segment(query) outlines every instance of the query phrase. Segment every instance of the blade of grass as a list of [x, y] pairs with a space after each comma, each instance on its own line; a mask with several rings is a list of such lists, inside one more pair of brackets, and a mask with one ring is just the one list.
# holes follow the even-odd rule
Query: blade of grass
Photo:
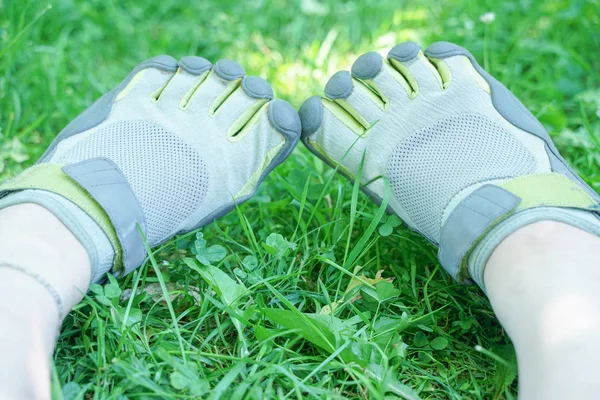
[[145, 247], [151, 264], [154, 270], [160, 285], [163, 296], [168, 308], [172, 321], [175, 334], [178, 340], [179, 345], [182, 357], [185, 363], [187, 361], [186, 354], [182, 337], [180, 331], [177, 318], [170, 298], [169, 292], [167, 288], [163, 278], [162, 273], [148, 244], [145, 235], [138, 224], [138, 229], [141, 236], [142, 234], [143, 242]]

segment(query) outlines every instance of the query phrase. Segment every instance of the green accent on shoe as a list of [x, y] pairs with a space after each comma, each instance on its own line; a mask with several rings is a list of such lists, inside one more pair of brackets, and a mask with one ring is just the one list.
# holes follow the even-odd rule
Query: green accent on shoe
[[398, 80], [407, 92], [410, 99], [413, 99], [417, 97], [419, 93], [419, 86], [417, 82], [409, 71], [407, 67], [400, 62], [392, 58], [388, 60], [392, 67], [394, 69], [400, 74], [405, 81], [406, 84], [404, 84], [399, 80]]
[[434, 58], [429, 58], [429, 60], [436, 68], [442, 80], [442, 87], [444, 90], [448, 88], [452, 82], [452, 74], [449, 68], [446, 63], [442, 60]]
[[254, 126], [260, 121], [261, 116], [260, 109], [268, 107], [268, 99], [262, 99], [257, 101], [254, 105], [250, 107], [231, 125], [227, 134], [227, 137], [230, 142], [237, 142], [244, 138], [247, 133], [251, 131]]
[[589, 210], [597, 210], [598, 203], [577, 184], [567, 177], [561, 174], [554, 173], [539, 174], [522, 176], [504, 182], [498, 185], [514, 194], [522, 199], [522, 201], [518, 208], [518, 211], [536, 207], [552, 206], [553, 207], [565, 207]]
[[337, 162], [328, 156], [319, 142], [313, 141], [309, 139], [308, 142], [314, 152], [318, 153], [318, 156], [325, 162], [333, 168], [337, 168], [339, 173], [340, 173], [352, 182], [355, 182], [356, 176], [340, 163]]
[[[365, 126], [355, 119], [353, 115], [352, 115], [338, 103], [334, 101], [324, 98], [323, 101], [323, 106], [328, 110], [338, 119], [355, 133], [359, 136], [364, 137], [366, 130]], [[369, 124], [363, 121], [368, 127]]]
[[259, 183], [260, 178], [266, 170], [276, 156], [285, 144], [283, 141], [281, 144], [275, 147], [268, 152], [265, 157], [262, 163], [256, 171], [252, 175], [249, 180], [240, 191], [234, 198], [237, 199], [241, 198], [250, 194], [255, 190]]
[[209, 109], [209, 116], [214, 117], [218, 113], [220, 108], [224, 103], [233, 93], [233, 92], [239, 88], [241, 84], [241, 80], [237, 80], [229, 81], [221, 94], [216, 98], [212, 104]]
[[[358, 136], [365, 138], [368, 134], [367, 130], [370, 128], [370, 124], [346, 99], [337, 99], [333, 101], [341, 106], [347, 112], [363, 127], [364, 132]], [[380, 104], [382, 102], [379, 100]]]
[[75, 204], [88, 214], [102, 229], [109, 239], [115, 251], [114, 268], [116, 272], [122, 270], [122, 249], [115, 230], [107, 214], [97, 202], [80, 186], [62, 171], [63, 165], [59, 164], [45, 163], [36, 165], [26, 170], [17, 176], [0, 186], [0, 196], [4, 196], [7, 192], [11, 192], [29, 189], [40, 189], [55, 193], [66, 198]]

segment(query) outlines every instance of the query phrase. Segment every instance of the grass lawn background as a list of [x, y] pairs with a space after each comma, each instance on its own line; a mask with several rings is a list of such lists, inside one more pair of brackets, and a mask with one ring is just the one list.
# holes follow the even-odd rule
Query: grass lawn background
[[[513, 349], [480, 289], [455, 284], [438, 265], [435, 248], [388, 216], [299, 145], [290, 158], [265, 181], [253, 199], [202, 231], [170, 242], [154, 252], [153, 261], [123, 280], [92, 288], [87, 298], [66, 318], [55, 354], [54, 391], [58, 399], [143, 399], [166, 398], [263, 399], [279, 398], [360, 399], [511, 399], [516, 397], [516, 363]], [[600, 1], [536, 0], [505, 1], [391, 0], [369, 1], [228, 1], [175, 1], [60, 0], [48, 1], [0, 0], [0, 181], [33, 164], [57, 133], [77, 114], [120, 81], [137, 63], [157, 54], [200, 55], [213, 61], [227, 57], [241, 62], [249, 73], [267, 78], [279, 96], [297, 107], [312, 94], [320, 93], [331, 73], [348, 68], [359, 55], [370, 50], [386, 51], [399, 42], [413, 40], [425, 46], [439, 40], [452, 41], [469, 49], [486, 69], [506, 84], [545, 125], [565, 157], [597, 191], [600, 186]], [[194, 255], [204, 256], [212, 248], [214, 267], [203, 266]], [[496, 13], [494, 22], [485, 25], [479, 17], [488, 12]]]

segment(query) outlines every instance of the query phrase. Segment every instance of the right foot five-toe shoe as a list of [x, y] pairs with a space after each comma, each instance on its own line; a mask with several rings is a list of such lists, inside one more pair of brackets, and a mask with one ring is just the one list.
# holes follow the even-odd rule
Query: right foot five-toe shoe
[[234, 61], [220, 60], [213, 65], [202, 57], [185, 57], [178, 61], [169, 56], [157, 56], [138, 65], [125, 80], [73, 120], [58, 136], [35, 165], [0, 187], [0, 208], [15, 204], [30, 202], [41, 204], [60, 218], [87, 248], [92, 264], [94, 281], [99, 281], [108, 270], [118, 275], [126, 274], [142, 264], [147, 253], [138, 225], [150, 246], [155, 246], [178, 234], [204, 226], [249, 198], [266, 175], [289, 155], [299, 139], [301, 127], [297, 112], [286, 102], [274, 99], [270, 85], [259, 77], [245, 75], [244, 68]]
[[451, 43], [437, 42], [423, 52], [417, 43], [403, 43], [393, 48], [385, 59], [375, 52], [367, 53], [357, 59], [350, 72], [340, 71], [331, 78], [325, 88], [325, 97], [313, 96], [299, 109], [303, 127], [302, 140], [312, 152], [353, 181], [362, 170], [360, 178], [364, 191], [377, 202], [381, 202], [388, 183], [391, 190], [388, 207], [411, 228], [418, 231], [439, 247], [439, 258], [442, 265], [458, 281], [475, 280], [483, 289], [483, 269], [494, 248], [508, 235], [523, 226], [542, 219], [560, 221], [600, 235], [599, 196], [571, 169], [560, 155], [544, 128], [509, 90], [480, 67], [469, 51]]

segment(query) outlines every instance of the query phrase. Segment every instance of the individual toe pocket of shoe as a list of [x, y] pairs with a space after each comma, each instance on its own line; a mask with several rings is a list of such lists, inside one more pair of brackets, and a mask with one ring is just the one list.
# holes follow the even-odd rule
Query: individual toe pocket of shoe
[[300, 139], [302, 128], [299, 114], [293, 106], [284, 100], [277, 99], [269, 102], [267, 113], [267, 118], [273, 130], [284, 137], [285, 143], [278, 152], [276, 161], [277, 165], [287, 158], [294, 148]]
[[285, 160], [294, 149], [299, 139], [301, 132], [301, 124], [297, 111], [288, 103], [282, 100], [276, 99], [270, 101], [260, 108], [228, 147], [230, 152], [231, 168], [236, 171], [236, 176], [244, 178], [244, 184], [234, 196], [235, 200], [248, 198], [260, 183], [274, 168]]
[[300, 109], [299, 113], [302, 124], [302, 140], [308, 149], [332, 167], [338, 167], [342, 173], [351, 179], [355, 176], [366, 145], [366, 138], [363, 134], [363, 127], [357, 123], [355, 119], [340, 106], [328, 99], [314, 96], [304, 102]]
[[370, 52], [362, 55], [356, 60], [352, 66], [351, 72], [353, 77], [361, 82], [364, 86], [369, 88], [384, 103], [386, 109], [391, 103], [400, 104], [414, 97], [416, 93], [403, 76], [391, 66], [387, 60], [384, 60], [380, 54], [376, 52]]
[[438, 93], [444, 89], [444, 82], [440, 74], [437, 69], [422, 52], [420, 47], [417, 43], [411, 42], [406, 42], [396, 45], [388, 54], [388, 59], [391, 65], [402, 75], [403, 75], [413, 90], [425, 94]]
[[491, 76], [481, 68], [470, 52], [462, 47], [452, 43], [446, 42], [435, 42], [426, 49], [425, 54], [433, 64], [437, 66], [439, 71], [448, 75], [444, 80], [448, 82], [448, 85], [453, 84], [471, 86], [475, 84], [488, 93], [492, 93], [489, 83]]
[[342, 108], [364, 128], [364, 130], [368, 130], [379, 119], [386, 109], [387, 105], [386, 101], [370, 88], [359, 80], [353, 78], [349, 72], [345, 71], [339, 71], [331, 77], [325, 87], [325, 96], [334, 103]]
[[242, 78], [245, 76], [245, 71], [241, 65], [234, 61], [225, 59], [221, 59], [215, 63], [211, 71], [189, 97], [186, 108], [195, 113], [207, 113], [212, 117], [221, 106], [232, 94], [240, 86]]
[[271, 86], [262, 78], [255, 76], [247, 76], [242, 79], [240, 85], [223, 100], [211, 115], [215, 118], [219, 126], [226, 127], [228, 138], [232, 141], [238, 141], [243, 135], [249, 131], [249, 126], [254, 120], [255, 115], [261, 111], [273, 98], [274, 95]]
[[178, 68], [178, 63], [173, 57], [166, 55], [160, 55], [147, 60], [137, 65], [122, 83], [115, 89], [118, 93], [115, 98], [116, 102], [129, 98], [139, 101], [142, 99], [150, 99], [155, 92], [163, 87], [171, 78]]
[[212, 65], [209, 61], [201, 57], [192, 56], [188, 56], [181, 59], [178, 64], [177, 72], [160, 88], [155, 91], [152, 95], [152, 100], [160, 104], [161, 107], [186, 109], [192, 96], [208, 75]]
[[301, 120], [298, 113], [291, 104], [283, 100], [276, 99], [270, 103], [268, 111], [268, 118], [271, 125], [274, 129], [280, 133], [289, 141], [294, 145], [297, 143], [300, 138], [302, 130]]
[[279, 99], [275, 99], [266, 102], [250, 119], [244, 126], [238, 135], [230, 139], [238, 150], [244, 152], [252, 151], [259, 158], [263, 157], [270, 162], [274, 157], [283, 158], [287, 157], [300, 139], [302, 127], [298, 113], [288, 102]]

